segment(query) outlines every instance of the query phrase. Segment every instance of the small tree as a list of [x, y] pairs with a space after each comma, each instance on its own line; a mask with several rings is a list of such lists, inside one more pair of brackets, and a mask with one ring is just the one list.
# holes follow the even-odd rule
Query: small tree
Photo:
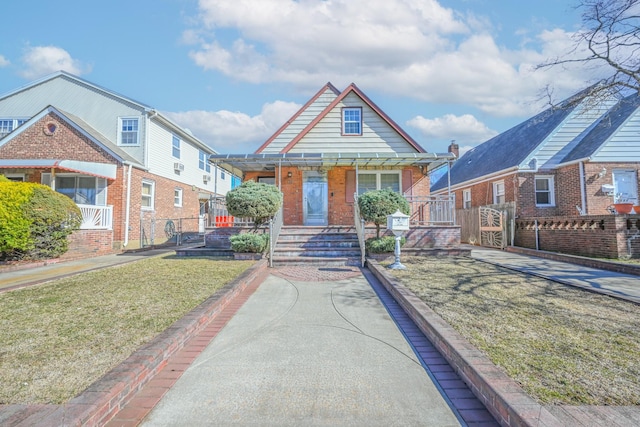
[[226, 196], [226, 201], [227, 209], [231, 215], [239, 217], [249, 217], [254, 219], [254, 226], [256, 230], [276, 214], [282, 205], [282, 194], [278, 188], [272, 185], [250, 181], [243, 182], [243, 184], [228, 192]]
[[388, 189], [367, 192], [358, 197], [358, 204], [361, 216], [364, 220], [375, 224], [376, 228], [376, 237], [380, 239], [380, 228], [381, 224], [385, 224], [387, 220], [387, 216], [392, 214], [399, 210], [408, 216], [410, 210], [410, 206], [406, 199], [401, 195]]

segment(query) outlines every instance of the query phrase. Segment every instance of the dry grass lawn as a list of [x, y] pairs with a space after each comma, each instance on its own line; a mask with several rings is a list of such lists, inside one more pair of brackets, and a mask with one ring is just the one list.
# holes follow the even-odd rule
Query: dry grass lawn
[[528, 394], [543, 404], [588, 405], [640, 405], [640, 306], [627, 302], [569, 287], [480, 262], [467, 257], [449, 258], [408, 258], [402, 260], [407, 270], [388, 270], [475, 346], [487, 354], [490, 359], [523, 387]]
[[180, 258], [170, 255], [166, 255], [106, 269], [81, 274], [42, 285], [0, 294], [0, 404], [63, 403], [76, 395], [154, 337], [252, 265], [251, 261], [215, 260], [211, 258]]

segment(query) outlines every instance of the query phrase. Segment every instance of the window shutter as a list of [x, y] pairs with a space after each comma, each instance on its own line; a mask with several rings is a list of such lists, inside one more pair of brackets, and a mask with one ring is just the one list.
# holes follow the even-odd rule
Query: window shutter
[[346, 170], [345, 173], [345, 202], [350, 203], [354, 203], [354, 194], [356, 191], [356, 170]]
[[404, 169], [402, 172], [402, 194], [406, 197], [411, 197], [412, 195], [412, 188], [413, 184], [412, 177], [412, 170], [410, 169]]

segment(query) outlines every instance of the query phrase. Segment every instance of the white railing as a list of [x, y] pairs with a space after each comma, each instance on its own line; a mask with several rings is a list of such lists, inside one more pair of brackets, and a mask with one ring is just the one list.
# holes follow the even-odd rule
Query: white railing
[[225, 197], [215, 197], [210, 200], [208, 222], [206, 227], [220, 227], [243, 226], [251, 226], [255, 223], [252, 218], [240, 218], [229, 215], [226, 205], [226, 201]]
[[87, 205], [77, 204], [81, 211], [83, 220], [80, 229], [112, 229], [113, 213], [113, 206], [105, 206]]
[[361, 267], [365, 267], [365, 221], [361, 218], [359, 209], [358, 200], [358, 195], [356, 192], [354, 195], [354, 220], [355, 226], [360, 248], [361, 258]]
[[279, 210], [269, 222], [269, 266], [273, 268], [273, 256], [279, 236], [281, 228], [283, 224], [283, 207], [281, 206]]
[[455, 199], [453, 195], [449, 196], [445, 195], [444, 196], [410, 197], [406, 198], [410, 205], [410, 225], [419, 226], [446, 225], [455, 225]]

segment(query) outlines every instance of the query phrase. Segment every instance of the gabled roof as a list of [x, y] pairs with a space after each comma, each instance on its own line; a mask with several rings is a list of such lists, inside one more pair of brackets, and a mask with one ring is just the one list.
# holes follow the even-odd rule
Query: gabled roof
[[306, 103], [264, 143], [255, 151], [256, 155], [260, 153], [276, 139], [285, 130], [304, 112], [314, 103], [319, 99], [321, 95], [328, 91], [333, 92], [337, 97], [341, 92], [329, 82], [324, 86]]
[[629, 118], [633, 114], [640, 108], [640, 94], [636, 93], [623, 99], [616, 104], [605, 114], [598, 119], [595, 124], [583, 132], [577, 145], [562, 159], [561, 163], [569, 163], [589, 158], [597, 152], [615, 133]]
[[[452, 186], [510, 169], [516, 167], [526, 159], [532, 151], [536, 149], [545, 138], [559, 126], [574, 109], [575, 105], [569, 108], [550, 108], [481, 144], [464, 154], [451, 168], [450, 177]], [[430, 187], [433, 192], [447, 187], [448, 179], [446, 174]]]
[[377, 114], [381, 117], [384, 122], [393, 129], [414, 149], [421, 154], [427, 152], [408, 134], [370, 99], [353, 83], [348, 86], [345, 90], [339, 93], [331, 83], [327, 83], [323, 88], [314, 95], [301, 109], [256, 151], [256, 155], [262, 153], [264, 149], [301, 115], [305, 111], [324, 93], [329, 89], [338, 96], [329, 104], [294, 137], [279, 153], [287, 153], [305, 136], [331, 111], [350, 94], [354, 94], [358, 97]]
[[103, 149], [118, 161], [122, 163], [127, 163], [139, 168], [145, 168], [138, 161], [116, 145], [111, 142], [105, 137], [81, 119], [71, 114], [58, 109], [53, 106], [48, 106], [12, 132], [0, 140], [0, 146], [4, 145], [15, 138], [42, 118], [51, 113], [57, 116], [95, 144]]
[[69, 73], [65, 71], [59, 71], [43, 77], [24, 86], [18, 88], [0, 96], [0, 100], [10, 97], [57, 78], [62, 78], [73, 81], [82, 86], [85, 86], [104, 93], [116, 98], [125, 103], [146, 111], [152, 111], [151, 107], [143, 103], [134, 100], [118, 93], [95, 84]]

